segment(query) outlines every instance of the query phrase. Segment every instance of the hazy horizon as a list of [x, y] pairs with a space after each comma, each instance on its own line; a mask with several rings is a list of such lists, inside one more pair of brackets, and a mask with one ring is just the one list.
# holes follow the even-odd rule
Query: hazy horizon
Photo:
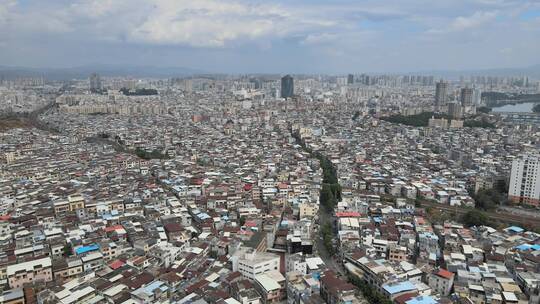
[[5, 66], [40, 68], [68, 68], [93, 65], [180, 67], [211, 73], [311, 73], [386, 72], [391, 73], [448, 70], [475, 70], [532, 67], [539, 64], [537, 55], [540, 51], [540, 2], [533, 0], [469, 0], [435, 1], [415, 0], [355, 1], [351, 0], [247, 1], [202, 0], [194, 1], [152, 0], [80, 0], [74, 1], [0, 0], [0, 65]]

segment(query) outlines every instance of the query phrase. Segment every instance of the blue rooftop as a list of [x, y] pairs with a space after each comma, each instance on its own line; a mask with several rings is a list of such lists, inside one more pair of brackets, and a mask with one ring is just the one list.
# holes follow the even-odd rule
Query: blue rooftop
[[531, 250], [535, 251], [540, 250], [540, 245], [536, 244], [534, 245], [526, 244], [522, 244], [514, 248], [520, 251], [526, 251]]
[[394, 294], [401, 293], [401, 292], [415, 290], [416, 288], [414, 284], [409, 281], [403, 281], [405, 282], [401, 282], [394, 284], [386, 284], [382, 286], [385, 291], [392, 295]]
[[481, 271], [479, 267], [469, 267], [469, 271], [473, 273], [480, 273]]
[[506, 229], [516, 233], [520, 233], [524, 231], [524, 229], [520, 227], [516, 226], [511, 226]]
[[429, 232], [423, 232], [419, 234], [419, 237], [428, 238], [436, 240], [438, 240], [438, 236], [433, 233]]
[[142, 288], [141, 288], [143, 292], [150, 296], [153, 294], [154, 290], [159, 289], [164, 292], [168, 289], [164, 282], [160, 281], [154, 281], [148, 285]]
[[413, 298], [405, 302], [407, 304], [436, 304], [437, 302], [432, 297], [428, 296], [418, 296], [420, 297]]
[[86, 253], [92, 251], [99, 250], [99, 246], [97, 244], [93, 244], [88, 246], [83, 246], [76, 249], [75, 252], [78, 255]]
[[198, 214], [197, 213], [197, 217], [198, 217], [202, 220], [208, 219], [211, 217], [206, 213], [202, 213], [202, 212]]

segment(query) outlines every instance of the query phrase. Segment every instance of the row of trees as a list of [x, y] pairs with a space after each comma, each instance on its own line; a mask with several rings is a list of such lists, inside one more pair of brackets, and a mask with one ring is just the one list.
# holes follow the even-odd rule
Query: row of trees
[[147, 89], [145, 88], [137, 89], [134, 91], [130, 90], [127, 88], [123, 88], [119, 90], [125, 95], [128, 96], [144, 96], [157, 95], [158, 93], [156, 89]]
[[492, 123], [484, 119], [480, 120], [476, 120], [470, 119], [464, 121], [464, 127], [479, 128], [484, 128], [491, 129], [495, 128], [495, 125]]
[[320, 202], [328, 211], [332, 210], [336, 205], [338, 201], [341, 201], [341, 194], [342, 190], [341, 186], [338, 181], [337, 173], [336, 169], [332, 163], [329, 158], [323, 155], [319, 152], [314, 152], [308, 147], [305, 144], [297, 133], [292, 133], [292, 135], [295, 139], [297, 144], [301, 146], [304, 150], [312, 155], [319, 160], [321, 167], [323, 171], [323, 179], [322, 188], [320, 192]]
[[[328, 157], [325, 156], [318, 152], [313, 152], [301, 139], [298, 133], [290, 132], [295, 139], [297, 144], [301, 146], [303, 150], [309, 153], [319, 160], [323, 173], [323, 177], [322, 186], [319, 199], [320, 203], [325, 209], [320, 211], [331, 215], [334, 208], [341, 199], [342, 189], [338, 181], [337, 171]], [[334, 255], [335, 251], [332, 241], [334, 237], [332, 225], [330, 222], [326, 222], [321, 227], [320, 232], [324, 246], [330, 255]]]
[[[399, 114], [386, 117], [382, 117], [381, 119], [392, 123], [418, 127], [425, 127], [429, 125], [429, 119], [433, 117], [439, 119], [451, 119], [448, 115], [444, 114], [440, 114], [432, 112], [424, 112], [414, 115], [406, 116]], [[484, 119], [478, 120], [468, 119], [464, 121], [464, 127], [483, 128], [495, 128], [495, 125]]]
[[334, 247], [332, 242], [333, 236], [332, 225], [329, 223], [325, 223], [321, 228], [320, 232], [323, 239], [323, 242], [326, 249], [330, 255], [334, 255], [335, 253]]
[[337, 203], [337, 202], [341, 201], [341, 194], [342, 190], [341, 186], [338, 181], [336, 169], [331, 162], [327, 157], [320, 154], [321, 153], [316, 153], [316, 157], [319, 159], [321, 167], [323, 171], [323, 179], [322, 188], [320, 192], [320, 203], [329, 211], [333, 210]]
[[429, 119], [433, 117], [438, 119], [442, 118], [449, 119], [448, 115], [443, 114], [439, 114], [432, 112], [424, 112], [414, 115], [406, 116], [398, 114], [399, 115], [394, 115], [386, 117], [382, 117], [381, 119], [392, 123], [407, 125], [409, 126], [422, 127], [428, 126]]

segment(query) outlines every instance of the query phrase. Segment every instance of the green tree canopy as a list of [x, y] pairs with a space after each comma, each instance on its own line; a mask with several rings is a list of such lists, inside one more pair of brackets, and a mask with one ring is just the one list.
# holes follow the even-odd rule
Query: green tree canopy
[[475, 210], [471, 210], [464, 214], [462, 218], [462, 222], [468, 227], [475, 226], [479, 226], [488, 225], [489, 221], [487, 216], [482, 212], [478, 210], [474, 209]]

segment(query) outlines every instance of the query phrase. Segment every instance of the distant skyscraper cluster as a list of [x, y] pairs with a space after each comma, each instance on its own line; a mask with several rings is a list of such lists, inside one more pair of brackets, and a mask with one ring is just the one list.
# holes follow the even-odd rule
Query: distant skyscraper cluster
[[514, 77], [509, 77], [487, 76], [477, 76], [463, 77], [463, 76], [459, 78], [461, 83], [469, 82], [470, 84], [488, 86], [494, 87], [502, 85], [509, 85], [521, 87], [528, 87], [533, 84], [529, 80], [528, 76]]
[[393, 86], [413, 85], [422, 86], [429, 86], [433, 85], [434, 81], [434, 76], [412, 75], [373, 75], [361, 74], [356, 76], [352, 74], [348, 74], [346, 80], [348, 84], [358, 84], [368, 86], [374, 85]]

